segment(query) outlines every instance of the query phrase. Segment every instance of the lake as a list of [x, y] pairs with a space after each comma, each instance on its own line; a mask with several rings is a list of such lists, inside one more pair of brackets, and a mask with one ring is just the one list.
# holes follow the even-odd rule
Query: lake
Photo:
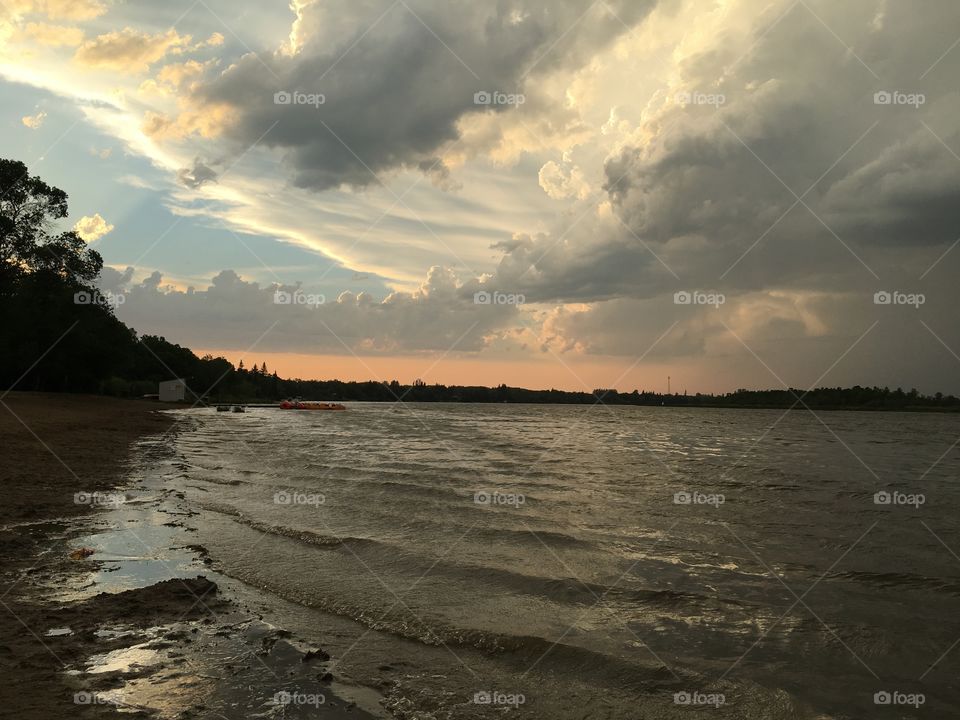
[[219, 571], [280, 600], [277, 613], [331, 645], [340, 672], [385, 691], [393, 706], [424, 717], [498, 717], [505, 707], [517, 717], [688, 717], [699, 710], [730, 718], [828, 718], [960, 716], [960, 693], [956, 686], [960, 633], [960, 523], [957, 518], [960, 416], [929, 414], [564, 406], [353, 403], [341, 413], [254, 409], [243, 415], [179, 410], [171, 484], [196, 513], [194, 538], [208, 549]]

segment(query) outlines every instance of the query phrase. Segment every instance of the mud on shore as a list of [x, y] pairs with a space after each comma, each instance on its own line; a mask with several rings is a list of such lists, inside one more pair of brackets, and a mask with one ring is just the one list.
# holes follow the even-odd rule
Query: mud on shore
[[[3, 398], [0, 419], [3, 452], [0, 458], [0, 614], [0, 716], [28, 720], [61, 717], [97, 718], [125, 716], [180, 718], [315, 717], [321, 709], [323, 717], [373, 717], [344, 696], [330, 670], [328, 653], [262, 621], [262, 614], [227, 596], [211, 577], [204, 547], [179, 543], [174, 560], [151, 557], [151, 541], [169, 544], [186, 534], [177, 518], [158, 525], [138, 519], [139, 508], [118, 522], [142, 527], [144, 533], [128, 533], [144, 546], [139, 556], [129, 551], [111, 556], [102, 549], [91, 554], [83, 541], [92, 533], [104, 531], [96, 507], [99, 498], [149, 505], [145, 512], [162, 513], [163, 498], [129, 492], [131, 448], [145, 437], [161, 438], [173, 423], [153, 403], [86, 396], [11, 393]], [[150, 568], [161, 565], [168, 579], [150, 582]], [[124, 591], [130, 566], [135, 567], [140, 581]], [[112, 534], [129, 546], [124, 527], [115, 527]]]

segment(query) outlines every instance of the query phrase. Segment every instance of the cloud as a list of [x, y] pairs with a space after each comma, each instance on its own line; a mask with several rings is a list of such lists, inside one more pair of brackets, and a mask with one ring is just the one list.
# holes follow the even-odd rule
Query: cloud
[[97, 240], [104, 236], [113, 230], [114, 226], [108, 223], [101, 217], [99, 213], [96, 213], [92, 216], [83, 216], [75, 225], [73, 229], [83, 240], [89, 243]]
[[554, 161], [549, 161], [541, 167], [538, 177], [540, 186], [548, 196], [554, 199], [569, 199], [573, 198], [584, 199], [590, 193], [590, 188], [584, 177], [581, 169], [568, 160], [564, 159], [563, 163], [559, 164]]
[[[423, 0], [394, 4], [387, 0], [334, 0], [330, 2], [296, 2], [297, 17], [289, 44], [268, 55], [247, 54], [217, 77], [193, 89], [191, 112], [210, 104], [230, 107], [219, 130], [241, 150], [256, 142], [282, 150], [296, 186], [317, 190], [376, 183], [378, 173], [430, 163], [460, 136], [459, 121], [474, 115], [504, 116], [513, 112], [533, 112], [533, 101], [520, 108], [506, 101], [478, 104], [474, 96], [480, 92], [511, 94], [536, 92], [534, 81], [562, 68], [574, 67], [641, 19], [655, 3], [651, 0], [641, 2], [621, 0], [585, 10], [582, 1], [558, 0], [548, 6], [529, 0], [506, 6], [458, 0], [439, 4]], [[276, 92], [322, 93], [327, 101], [322, 105], [274, 103]], [[483, 143], [496, 144], [495, 126]]]
[[[960, 55], [942, 55], [960, 31], [951, 2], [930, 2], [921, 16], [902, 5], [888, 4], [883, 22], [874, 24], [875, 2], [797, 4], [736, 0], [725, 5], [719, 25], [695, 3], [683, 3], [669, 33], [671, 69], [647, 79], [649, 89], [635, 106], [626, 106], [622, 78], [632, 68], [654, 64], [630, 38], [586, 70], [593, 83], [594, 120], [602, 131], [589, 139], [594, 158], [602, 155], [603, 192], [598, 199], [568, 194], [566, 163], [545, 163], [539, 177], [546, 192], [573, 200], [544, 233], [520, 233], [495, 247], [503, 253], [490, 282], [525, 294], [529, 302], [563, 304], [545, 319], [539, 342], [556, 352], [640, 357], [675, 320], [677, 325], [648, 356], [694, 363], [734, 387], [780, 384], [741, 343], [737, 336], [789, 382], [813, 382], [876, 322], [875, 334], [838, 368], [847, 382], [956, 388], [955, 374], [946, 361], [954, 358], [914, 315], [872, 304], [874, 292], [895, 287], [926, 294], [923, 319], [950, 348], [960, 344], [952, 309], [960, 302], [955, 280], [958, 255], [949, 252], [960, 227], [960, 133], [952, 119], [960, 112], [960, 97], [953, 79], [960, 71]], [[726, 294], [727, 302], [720, 310], [674, 305], [673, 293], [693, 289]], [[925, 100], [914, 105], [875, 104], [875, 92], [923, 93]], [[591, 154], [578, 147], [577, 161]]]
[[61, 20], [84, 21], [94, 19], [104, 14], [107, 10], [106, 5], [98, 0], [6, 0], [4, 7], [15, 16], [42, 14], [53, 20]]
[[102, 269], [99, 277], [97, 281], [97, 285], [101, 291], [115, 294], [119, 294], [123, 292], [132, 280], [135, 270], [132, 266], [127, 266], [122, 272], [110, 266], [105, 265]]
[[442, 190], [449, 192], [458, 190], [462, 188], [462, 184], [453, 178], [449, 167], [444, 163], [442, 159], [438, 158], [430, 160], [423, 160], [418, 165], [418, 169], [426, 175], [434, 186]]
[[225, 40], [224, 35], [218, 32], [214, 32], [207, 40], [199, 43], [195, 46], [195, 49], [201, 49], [209, 47], [219, 47], [223, 45]]
[[88, 41], [79, 47], [74, 57], [76, 62], [87, 67], [113, 70], [128, 73], [136, 73], [145, 72], [149, 66], [170, 54], [176, 55], [184, 52], [190, 47], [191, 35], [181, 35], [174, 29], [151, 35], [126, 26], [126, 28], [100, 35]]
[[83, 43], [84, 35], [83, 29], [77, 27], [33, 22], [25, 25], [25, 33], [39, 43], [50, 46], [67, 46], [74, 47]]
[[[223, 128], [234, 116], [234, 110], [229, 104], [209, 104], [203, 105], [195, 105], [183, 110], [173, 117], [164, 113], [149, 110], [145, 114], [140, 128], [147, 136], [158, 139], [181, 139], [192, 134], [196, 134], [204, 138], [214, 138], [222, 132]], [[181, 104], [189, 106], [190, 101]]]
[[201, 161], [200, 158], [195, 158], [192, 167], [180, 169], [177, 174], [179, 181], [188, 188], [197, 188], [208, 182], [217, 182], [218, 173]]
[[[952, 120], [960, 110], [960, 96], [951, 80], [960, 70], [960, 55], [932, 53], [929, 48], [949, 48], [958, 32], [954, 5], [946, 0], [930, 3], [919, 16], [902, 5], [889, 5], [882, 25], [858, 20], [875, 17], [875, 2], [863, 0], [838, 6], [822, 3], [813, 10], [784, 2], [758, 16], [765, 3], [746, 0], [727, 4], [722, 32], [712, 30], [710, 14], [691, 2], [675, 21], [680, 30], [674, 72], [663, 74], [636, 122], [626, 125], [627, 112], [616, 109], [616, 131], [602, 136], [612, 144], [603, 168], [605, 197], [599, 203], [578, 201], [546, 232], [506, 250], [495, 277], [541, 301], [591, 302], [621, 298], [649, 298], [684, 287], [723, 287], [728, 292], [785, 289], [837, 292], [915, 271], [914, 281], [956, 237], [960, 219], [960, 132]], [[570, 196], [564, 167], [547, 162], [539, 176], [547, 193]], [[919, 106], [875, 104], [874, 93], [886, 89], [926, 94]], [[613, 79], [623, 74], [614, 55], [607, 69]], [[788, 14], [774, 27], [769, 22], [776, 8]]]
[[125, 288], [132, 275], [130, 267], [124, 272], [105, 268], [101, 282], [101, 289], [125, 293], [125, 303], [117, 310], [122, 320], [141, 332], [163, 334], [189, 346], [246, 349], [269, 329], [257, 347], [271, 351], [382, 354], [433, 351], [476, 352], [486, 347], [488, 337], [511, 325], [520, 310], [514, 305], [476, 304], [472, 295], [480, 285], [474, 280], [461, 282], [451, 270], [433, 266], [419, 288], [411, 292], [394, 292], [379, 300], [366, 293], [345, 292], [324, 297], [298, 285], [262, 285], [242, 279], [234, 270], [224, 270], [214, 277], [206, 288], [180, 290], [164, 285], [162, 275], [156, 271], [139, 283]]
[[44, 121], [47, 116], [46, 112], [41, 111], [32, 116], [24, 116], [22, 119], [22, 124], [31, 129], [37, 129], [43, 125]]
[[215, 60], [202, 63], [194, 60], [190, 60], [183, 63], [175, 63], [163, 66], [156, 74], [156, 83], [166, 85], [177, 91], [188, 82], [196, 80], [208, 69], [216, 64]]
[[[216, 66], [219, 61], [215, 59], [204, 62], [191, 60], [181, 63], [171, 63], [160, 68], [154, 77], [144, 80], [139, 87], [140, 93], [173, 96], [183, 96], [190, 87], [205, 73], [211, 68]], [[166, 118], [166, 125], [171, 127], [174, 123], [170, 119]], [[148, 122], [144, 127], [150, 127]]]
[[138, 189], [155, 191], [158, 190], [157, 186], [138, 176], [130, 174], [117, 178], [118, 182]]

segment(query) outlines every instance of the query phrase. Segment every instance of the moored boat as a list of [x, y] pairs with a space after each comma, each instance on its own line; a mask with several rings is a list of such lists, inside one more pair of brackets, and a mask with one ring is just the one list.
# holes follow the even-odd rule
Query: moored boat
[[298, 399], [289, 399], [283, 401], [279, 404], [280, 409], [305, 410], [342, 411], [347, 409], [344, 405], [337, 403], [315, 402], [305, 402]]

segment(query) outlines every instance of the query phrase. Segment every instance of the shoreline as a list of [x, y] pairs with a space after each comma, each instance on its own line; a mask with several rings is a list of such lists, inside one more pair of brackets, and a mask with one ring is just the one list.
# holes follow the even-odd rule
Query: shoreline
[[349, 698], [350, 688], [334, 681], [325, 650], [263, 621], [263, 607], [251, 608], [259, 599], [254, 591], [241, 594], [225, 589], [233, 583], [211, 571], [205, 547], [190, 544], [188, 530], [177, 517], [163, 524], [157, 518], [188, 515], [178, 504], [183, 495], [159, 478], [138, 476], [136, 456], [170, 447], [164, 433], [173, 431], [176, 421], [151, 402], [41, 393], [11, 393], [4, 399], [0, 431], [7, 449], [0, 464], [4, 501], [0, 506], [0, 552], [4, 558], [0, 587], [0, 664], [5, 676], [0, 703], [23, 720], [57, 717], [106, 718], [129, 712], [163, 718], [274, 716], [307, 717], [321, 709], [325, 717], [374, 718]]
[[[633, 717], [635, 707], [663, 713], [663, 689], [639, 700], [634, 692], [664, 670], [650, 665], [638, 687], [619, 688], [581, 671], [556, 681], [540, 646], [517, 651], [424, 641], [396, 634], [372, 616], [365, 622], [316, 606], [307, 598], [290, 598], [257, 572], [257, 560], [270, 545], [298, 552], [293, 539], [271, 537], [259, 546], [263, 533], [253, 532], [239, 555], [220, 546], [210, 517], [183, 497], [182, 459], [157, 437], [179, 424], [151, 403], [88, 396], [30, 395], [11, 408], [29, 424], [35, 420], [38, 439], [6, 410], [0, 434], [17, 437], [19, 450], [0, 461], [6, 495], [20, 498], [0, 511], [0, 550], [5, 558], [0, 593], [0, 664], [8, 682], [0, 686], [0, 702], [21, 720], [45, 720], [52, 717], [114, 718], [132, 711], [159, 718], [325, 717], [334, 720], [394, 717], [402, 720], [471, 719], [497, 716], [504, 708], [475, 703], [475, 694], [490, 688], [521, 692], [527, 703], [511, 710], [518, 717], [555, 716], [572, 702], [613, 706], [609, 718]], [[114, 506], [74, 504], [76, 492], [124, 498]], [[61, 470], [44, 480], [41, 503], [35, 484], [52, 462]], [[70, 559], [71, 551], [85, 547], [95, 550], [89, 557]], [[516, 676], [537, 663], [543, 665], [530, 679]], [[75, 469], [71, 473], [52, 457], [51, 449]], [[291, 704], [277, 706], [278, 693], [287, 693]], [[138, 467], [137, 458], [145, 458], [149, 467]]]
[[[729, 701], [717, 717], [747, 717], [776, 705], [778, 716], [796, 718], [828, 717], [813, 706], [845, 706], [833, 685], [814, 692], [757, 668], [730, 682], [676, 649], [669, 665], [640, 646], [568, 641], [548, 625], [498, 627], [496, 614], [448, 617], [429, 613], [431, 593], [447, 587], [454, 593], [475, 578], [489, 588], [480, 601], [499, 603], [504, 591], [578, 616], [593, 605], [566, 575], [532, 569], [506, 575], [493, 563], [436, 551], [402, 546], [404, 564], [392, 575], [391, 542], [363, 544], [366, 534], [290, 508], [271, 514], [277, 490], [323, 491], [333, 519], [377, 511], [381, 477], [352, 471], [368, 451], [356, 448], [359, 428], [375, 427], [374, 419], [394, 418], [363, 407], [332, 422], [298, 423], [271, 413], [222, 416], [209, 409], [160, 413], [155, 403], [92, 397], [24, 394], [12, 409], [31, 425], [27, 429], [6, 409], [0, 432], [11, 449], [0, 463], [7, 503], [0, 505], [0, 550], [4, 557], [0, 590], [0, 667], [7, 672], [0, 705], [26, 720], [54, 717], [102, 718], [135, 711], [158, 718], [326, 717], [470, 720], [500, 716], [505, 709], [476, 701], [478, 694], [498, 692], [525, 698], [510, 717], [575, 717], [570, 708], [595, 708], [610, 720], [641, 716], [669, 719], [683, 717], [672, 696], [694, 687], [720, 693]], [[649, 575], [630, 602], [668, 619], [695, 609], [705, 624], [740, 623], [741, 616], [776, 619], [776, 601], [755, 598], [741, 606], [702, 591], [674, 593], [677, 575], [651, 554]], [[327, 428], [339, 474], [325, 484], [322, 461], [299, 462], [319, 454], [311, 428]], [[453, 520], [462, 504], [490, 517], [459, 485], [445, 486], [442, 472], [437, 484]], [[389, 439], [405, 426], [398, 417], [372, 438], [391, 462]], [[930, 420], [913, 428], [920, 438], [953, 428]], [[852, 497], [845, 507], [876, 512], [866, 495]], [[284, 449], [293, 460], [284, 466], [263, 455]], [[421, 486], [413, 482], [414, 499], [399, 498], [400, 509], [422, 500]], [[731, 570], [706, 557], [705, 572], [725, 574]], [[690, 413], [681, 420], [699, 437], [703, 431]], [[75, 503], [77, 492], [101, 498], [95, 503]], [[472, 527], [459, 523], [454, 550]], [[436, 416], [445, 422], [458, 414], [448, 408]], [[85, 547], [91, 556], [71, 559], [70, 553]], [[294, 703], [279, 707], [276, 697], [283, 694]], [[751, 438], [756, 433], [745, 427], [735, 437]], [[651, 551], [659, 540], [643, 541]], [[566, 412], [550, 421], [559, 426]]]

